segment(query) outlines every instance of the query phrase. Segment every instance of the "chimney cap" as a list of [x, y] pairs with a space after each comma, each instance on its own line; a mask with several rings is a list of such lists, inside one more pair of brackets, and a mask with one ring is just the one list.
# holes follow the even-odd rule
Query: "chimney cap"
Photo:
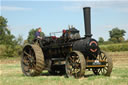
[[83, 9], [90, 9], [92, 7], [83, 7]]

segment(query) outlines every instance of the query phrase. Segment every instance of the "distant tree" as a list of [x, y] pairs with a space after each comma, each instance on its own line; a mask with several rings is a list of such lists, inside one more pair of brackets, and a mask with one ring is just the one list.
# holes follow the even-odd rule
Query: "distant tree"
[[0, 28], [4, 28], [7, 27], [7, 19], [6, 19], [2, 16], [0, 16]]
[[[0, 44], [4, 43], [4, 40], [3, 40], [5, 37], [6, 32], [7, 28], [6, 29], [7, 25], [7, 21], [4, 17], [0, 16]], [[7, 32], [8, 32], [8, 31], [7, 30]]]
[[[31, 29], [29, 32], [29, 34], [27, 40], [29, 43], [32, 43], [35, 37], [35, 34], [38, 29], [39, 28], [35, 29]], [[42, 36], [44, 36], [44, 33], [42, 32], [39, 34]]]
[[115, 37], [113, 37], [108, 40], [115, 43], [119, 42], [118, 41]]
[[20, 38], [22, 37], [18, 37], [17, 41], [15, 37], [15, 36], [11, 34], [11, 32], [7, 27], [7, 21], [8, 23], [7, 19], [2, 16], [0, 16], [0, 45], [1, 43], [4, 47], [5, 46], [6, 49], [3, 51], [2, 56], [10, 57], [19, 56], [18, 54], [19, 50], [20, 52], [22, 47], [19, 45], [17, 44], [20, 43], [19, 41], [23, 40]]
[[124, 42], [125, 40], [125, 38], [124, 37], [120, 37], [119, 40], [120, 42]]
[[12, 44], [13, 42], [13, 38], [14, 40], [15, 36], [11, 34], [10, 30], [7, 28], [7, 19], [6, 19], [2, 16], [0, 16], [0, 44]]
[[109, 41], [111, 41], [115, 43], [123, 42], [124, 41], [124, 37], [123, 36], [125, 35], [126, 31], [122, 29], [122, 30], [118, 28], [114, 28], [110, 31], [109, 32], [110, 37]]
[[99, 37], [99, 41], [97, 42], [102, 43], [104, 42], [104, 41], [103, 37]]
[[16, 39], [16, 44], [21, 45], [23, 45], [23, 38], [20, 34]]

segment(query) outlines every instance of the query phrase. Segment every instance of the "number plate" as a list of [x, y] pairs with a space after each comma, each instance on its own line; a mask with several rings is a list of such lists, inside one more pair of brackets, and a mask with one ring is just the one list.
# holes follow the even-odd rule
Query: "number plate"
[[99, 60], [96, 60], [91, 64], [96, 65], [101, 65], [101, 61], [100, 63]]

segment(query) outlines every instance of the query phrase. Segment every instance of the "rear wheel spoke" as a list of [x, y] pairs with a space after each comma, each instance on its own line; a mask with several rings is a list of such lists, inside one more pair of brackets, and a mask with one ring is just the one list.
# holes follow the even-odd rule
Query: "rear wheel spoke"
[[[38, 62], [38, 60], [36, 60], [36, 58], [41, 59], [39, 61], [44, 61], [44, 56], [42, 50], [39, 46], [35, 45], [26, 45], [23, 49], [23, 54], [21, 62], [22, 71], [25, 75], [30, 76], [35, 76], [40, 74], [44, 68], [43, 64], [44, 66], [44, 62]], [[36, 55], [39, 54], [41, 55]], [[41, 66], [43, 67], [40, 67]]]
[[[83, 54], [78, 51], [74, 51], [70, 54], [71, 55], [67, 57], [66, 62], [66, 72], [68, 76], [72, 76], [76, 78], [78, 78], [84, 75], [84, 71], [80, 71], [82, 70], [85, 70], [85, 61], [84, 56], [82, 55]], [[69, 64], [72, 68], [71, 71], [68, 67]], [[80, 74], [81, 74], [81, 75], [80, 76]], [[84, 68], [84, 69], [83, 69], [83, 68]]]

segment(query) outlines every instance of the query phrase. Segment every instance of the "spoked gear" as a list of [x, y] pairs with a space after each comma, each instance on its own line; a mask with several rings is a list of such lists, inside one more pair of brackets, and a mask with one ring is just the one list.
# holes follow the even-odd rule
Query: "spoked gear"
[[23, 55], [21, 60], [21, 64], [22, 72], [27, 76], [35, 76], [40, 75], [45, 66], [44, 63], [44, 56], [41, 48], [37, 45], [26, 45], [23, 50]]
[[70, 53], [68, 57], [67, 55], [66, 62], [66, 66], [65, 64], [66, 72], [66, 73], [68, 77], [72, 77], [72, 76], [76, 78], [80, 78], [80, 77], [84, 76], [86, 65], [84, 55], [79, 51], [74, 51]]
[[101, 75], [110, 76], [110, 75], [112, 71], [113, 66], [112, 59], [112, 58], [106, 55], [105, 52], [102, 51], [98, 54], [97, 59], [97, 60], [101, 61], [100, 60], [107, 62], [106, 63], [105, 67], [101, 68], [92, 68], [93, 73], [96, 75]]

